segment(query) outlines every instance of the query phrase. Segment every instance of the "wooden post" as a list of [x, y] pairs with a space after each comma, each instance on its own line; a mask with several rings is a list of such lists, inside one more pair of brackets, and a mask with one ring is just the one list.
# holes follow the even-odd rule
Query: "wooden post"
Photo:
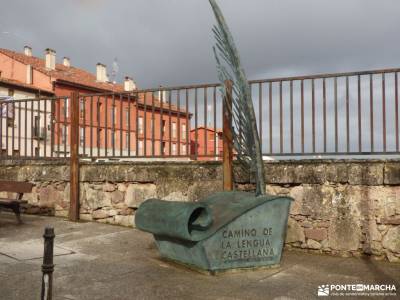
[[233, 190], [233, 145], [232, 122], [232, 113], [231, 115], [232, 107], [232, 82], [228, 80], [224, 82], [227, 93], [227, 97], [223, 101], [223, 191], [229, 191]]
[[42, 281], [41, 296], [41, 300], [52, 300], [52, 293], [53, 273], [54, 269], [53, 258], [54, 238], [55, 236], [54, 232], [54, 228], [50, 227], [46, 227], [43, 237], [44, 237], [44, 251], [42, 269]]
[[79, 148], [79, 92], [72, 92], [71, 94], [70, 127], [71, 131], [70, 136], [70, 196], [69, 221], [79, 221], [79, 152], [78, 154]]

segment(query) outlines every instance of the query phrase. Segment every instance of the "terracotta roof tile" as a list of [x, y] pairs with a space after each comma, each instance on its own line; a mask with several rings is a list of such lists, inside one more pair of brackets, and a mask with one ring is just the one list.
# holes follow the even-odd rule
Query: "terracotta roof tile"
[[96, 76], [88, 71], [71, 66], [72, 67], [67, 67], [62, 64], [56, 64], [56, 70], [48, 70], [45, 66], [45, 60], [37, 57], [32, 56], [28, 56], [23, 53], [16, 52], [11, 50], [0, 48], [0, 52], [12, 58], [25, 64], [30, 64], [35, 69], [52, 77], [52, 78], [87, 86], [93, 88], [102, 90], [107, 91], [123, 92], [123, 85], [119, 84], [96, 82]]

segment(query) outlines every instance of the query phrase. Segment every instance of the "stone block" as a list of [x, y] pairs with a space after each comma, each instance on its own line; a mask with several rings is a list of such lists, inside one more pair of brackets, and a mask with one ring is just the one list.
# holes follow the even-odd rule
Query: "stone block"
[[122, 225], [120, 226], [134, 227], [134, 215], [123, 216], [121, 215], [117, 215], [113, 218], [115, 218], [115, 224]]
[[400, 163], [398, 162], [389, 162], [391, 163], [386, 163], [384, 167], [384, 183], [390, 185], [399, 185], [400, 183]]
[[106, 207], [111, 207], [111, 196], [107, 196], [108, 193], [104, 192], [100, 190], [96, 190], [89, 187], [86, 190], [86, 198], [82, 203], [83, 207], [87, 207], [87, 208], [95, 210], [99, 208]]
[[354, 251], [359, 249], [360, 245], [361, 235], [361, 231], [360, 226], [357, 219], [352, 219], [350, 215], [346, 217], [340, 217], [332, 221], [331, 225], [328, 230], [328, 235], [329, 247], [335, 250], [350, 251]]
[[288, 221], [288, 225], [286, 239], [285, 243], [290, 243], [299, 242], [304, 243], [305, 241], [305, 237], [303, 229], [296, 221], [291, 218], [289, 218]]
[[92, 215], [93, 219], [104, 219], [108, 217], [108, 215], [107, 211], [103, 210], [99, 209], [101, 210], [97, 210], [93, 211]]
[[124, 201], [124, 193], [118, 190], [114, 191], [110, 193], [107, 193], [107, 197], [110, 197], [111, 203], [114, 205], [119, 203], [123, 203]]
[[[385, 218], [381, 218], [381, 224], [390, 225], [400, 225], [400, 216], [396, 216], [398, 217], [391, 217]], [[399, 238], [400, 240], [400, 235]]]
[[382, 185], [384, 176], [384, 163], [363, 162], [361, 163], [353, 163], [349, 164], [349, 184], [354, 185]]
[[104, 192], [112, 192], [116, 190], [116, 186], [114, 184], [106, 182], [106, 183], [103, 184], [102, 188]]
[[347, 183], [349, 179], [349, 167], [347, 163], [331, 162], [333, 163], [327, 163], [325, 170], [326, 174], [326, 181], [330, 183], [339, 183], [344, 184], [342, 183]]
[[389, 229], [383, 238], [382, 243], [383, 247], [395, 253], [400, 254], [400, 226], [396, 226], [398, 227], [393, 227]]
[[137, 208], [141, 203], [150, 198], [155, 198], [157, 195], [156, 189], [156, 185], [152, 184], [130, 184], [127, 189], [125, 196], [125, 203], [128, 207]]
[[307, 248], [311, 249], [318, 250], [322, 248], [322, 246], [319, 242], [312, 239], [308, 239], [306, 244], [307, 246]]
[[305, 236], [306, 238], [311, 239], [317, 241], [321, 241], [326, 239], [327, 237], [327, 230], [324, 228], [307, 228], [304, 230]]

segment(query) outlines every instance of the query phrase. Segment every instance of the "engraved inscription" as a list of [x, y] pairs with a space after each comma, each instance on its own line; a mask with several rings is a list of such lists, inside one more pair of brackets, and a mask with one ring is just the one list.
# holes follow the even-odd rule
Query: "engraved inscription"
[[224, 261], [237, 261], [241, 260], [250, 261], [264, 261], [273, 260], [276, 251], [271, 243], [271, 237], [273, 233], [273, 229], [269, 226], [264, 228], [251, 228], [231, 229], [227, 229], [222, 232], [221, 247], [221, 259]]

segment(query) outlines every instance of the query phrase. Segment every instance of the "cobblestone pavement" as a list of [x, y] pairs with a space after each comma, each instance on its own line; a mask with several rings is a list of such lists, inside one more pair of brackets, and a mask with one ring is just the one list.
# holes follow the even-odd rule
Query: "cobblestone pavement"
[[[23, 216], [24, 224], [17, 226], [13, 215], [2, 212], [0, 216], [0, 299], [40, 299], [42, 251], [43, 253], [42, 236], [45, 225], [54, 226], [56, 235], [55, 244], [54, 300], [91, 299], [239, 299], [307, 299], [322, 298], [317, 296], [318, 286], [329, 284], [396, 284], [397, 296], [387, 296], [386, 299], [400, 299], [400, 264], [376, 261], [365, 258], [341, 258], [285, 251], [282, 263], [280, 268], [224, 274], [216, 276], [210, 276], [194, 272], [160, 260], [151, 235], [130, 228], [94, 223], [73, 223], [54, 217]], [[374, 299], [378, 297], [364, 296], [351, 299]], [[347, 297], [331, 297], [342, 300]]]

